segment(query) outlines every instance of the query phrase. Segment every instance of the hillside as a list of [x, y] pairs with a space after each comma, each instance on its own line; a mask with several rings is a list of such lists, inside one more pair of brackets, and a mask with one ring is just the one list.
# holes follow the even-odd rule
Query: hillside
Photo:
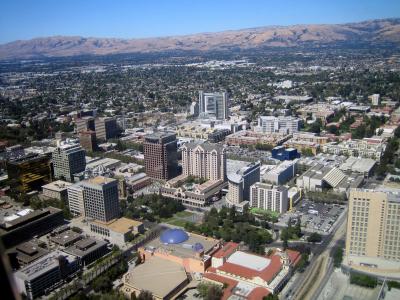
[[214, 50], [247, 49], [265, 47], [313, 47], [343, 45], [380, 45], [387, 44], [400, 46], [400, 18], [395, 19], [387, 19], [366, 21], [358, 23], [354, 23], [331, 25], [305, 25], [283, 26], [272, 26], [212, 33], [205, 33], [182, 36], [136, 39], [96, 38], [74, 37], [59, 36], [39, 38], [23, 41], [16, 41], [0, 45], [0, 59], [15, 59], [45, 57], [58, 57], [82, 55], [100, 55], [141, 52], [157, 52], [179, 50], [192, 50], [205, 51]]

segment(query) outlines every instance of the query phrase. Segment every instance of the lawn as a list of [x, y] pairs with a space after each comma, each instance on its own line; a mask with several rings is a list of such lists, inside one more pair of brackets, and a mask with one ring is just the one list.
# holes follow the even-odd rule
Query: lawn
[[279, 217], [279, 213], [274, 211], [259, 209], [261, 208], [251, 208], [250, 212], [256, 215], [262, 215], [267, 216], [271, 218], [277, 218]]
[[164, 219], [161, 219], [161, 223], [162, 222], [176, 226], [184, 227], [186, 223], [187, 221], [188, 223], [188, 218], [194, 214], [188, 211], [180, 211], [182, 212], [177, 212], [173, 217]]

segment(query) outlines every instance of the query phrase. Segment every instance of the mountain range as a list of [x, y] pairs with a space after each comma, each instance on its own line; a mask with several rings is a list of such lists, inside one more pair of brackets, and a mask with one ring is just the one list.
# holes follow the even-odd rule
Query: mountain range
[[27, 59], [49, 57], [61, 57], [83, 55], [103, 55], [141, 52], [145, 53], [182, 50], [200, 51], [225, 50], [240, 50], [273, 47], [317, 47], [342, 45], [359, 46], [371, 46], [388, 45], [396, 47], [400, 47], [400, 18], [372, 20], [356, 23], [308, 25], [276, 26], [271, 26], [211, 33], [204, 33], [180, 36], [132, 39], [80, 37], [76, 36], [58, 36], [37, 38], [29, 40], [20, 40], [0, 45], [0, 60], [11, 59]]

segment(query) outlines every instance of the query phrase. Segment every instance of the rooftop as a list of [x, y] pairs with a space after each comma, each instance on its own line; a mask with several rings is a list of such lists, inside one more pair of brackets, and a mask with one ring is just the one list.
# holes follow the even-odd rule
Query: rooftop
[[236, 251], [228, 258], [227, 262], [230, 263], [242, 266], [256, 271], [260, 271], [266, 268], [270, 265], [271, 261], [270, 259], [264, 257], [258, 256], [244, 252], [240, 251]]
[[105, 226], [111, 230], [115, 232], [122, 233], [131, 232], [134, 228], [139, 226], [143, 224], [142, 222], [127, 218], [123, 217], [121, 218], [112, 220], [109, 222], [105, 223], [97, 220], [92, 222], [97, 223], [101, 224], [99, 225]]
[[145, 263], [139, 265], [131, 270], [126, 274], [124, 276], [123, 280], [126, 285], [131, 286], [139, 290], [149, 290], [155, 297], [163, 299], [169, 295], [170, 293], [187, 280], [187, 276], [184, 267], [177, 263], [156, 257], [152, 257], [148, 259], [147, 258]]
[[82, 237], [80, 234], [75, 232], [71, 230], [67, 230], [67, 231], [62, 232], [59, 234], [50, 237], [50, 240], [56, 244], [64, 246], [75, 242], [81, 239]]
[[82, 257], [102, 247], [108, 243], [104, 242], [106, 241], [96, 240], [92, 238], [84, 238], [76, 243], [70, 247], [66, 248], [64, 251], [73, 255], [80, 257]]
[[72, 185], [72, 183], [60, 180], [58, 180], [42, 186], [43, 189], [46, 189], [59, 192], [66, 190], [68, 187]]

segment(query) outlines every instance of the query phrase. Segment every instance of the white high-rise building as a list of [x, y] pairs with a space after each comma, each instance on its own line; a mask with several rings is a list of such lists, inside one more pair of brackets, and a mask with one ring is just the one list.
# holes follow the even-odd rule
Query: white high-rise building
[[84, 202], [83, 189], [80, 185], [81, 184], [77, 183], [67, 188], [69, 209], [72, 215], [75, 216], [84, 216], [85, 214]]
[[226, 92], [218, 93], [206, 93], [200, 90], [199, 95], [199, 110], [200, 116], [205, 117], [213, 118], [223, 120], [228, 119], [229, 115], [229, 111], [228, 96]]
[[372, 105], [377, 106], [380, 104], [380, 94], [373, 94], [369, 96], [369, 100], [370, 99]]
[[191, 116], [197, 117], [199, 114], [199, 106], [198, 102], [192, 102], [192, 103], [190, 107], [190, 115], [193, 115]]
[[194, 143], [188, 143], [182, 146], [182, 162], [183, 174], [188, 176], [190, 175], [208, 180], [216, 181], [221, 180], [225, 181], [226, 175], [226, 153], [224, 148], [218, 145], [211, 144], [207, 143], [200, 144]]
[[250, 186], [260, 181], [260, 162], [255, 162], [257, 163], [252, 163], [240, 169], [236, 172], [228, 175], [228, 193], [226, 197], [227, 202], [233, 205], [237, 205], [245, 201], [250, 201]]
[[72, 183], [73, 179], [73, 175], [84, 171], [86, 166], [85, 154], [85, 150], [78, 144], [61, 144], [54, 150], [52, 154], [52, 158], [54, 170], [54, 175], [56, 179], [63, 179]]
[[260, 116], [258, 119], [258, 126], [254, 129], [258, 132], [269, 133], [281, 133], [290, 134], [299, 131], [300, 123], [300, 119], [289, 116], [281, 116], [277, 117], [271, 116]]
[[119, 218], [120, 214], [119, 200], [118, 193], [118, 180], [100, 176], [99, 176], [80, 182], [80, 187], [84, 188], [83, 189], [83, 197], [84, 201], [85, 217], [88, 218], [104, 222], [108, 222], [114, 219]]
[[258, 208], [266, 210], [274, 211], [280, 213], [285, 213], [288, 209], [288, 189], [283, 186], [276, 186], [269, 184], [259, 182], [254, 184], [250, 188], [250, 207]]

